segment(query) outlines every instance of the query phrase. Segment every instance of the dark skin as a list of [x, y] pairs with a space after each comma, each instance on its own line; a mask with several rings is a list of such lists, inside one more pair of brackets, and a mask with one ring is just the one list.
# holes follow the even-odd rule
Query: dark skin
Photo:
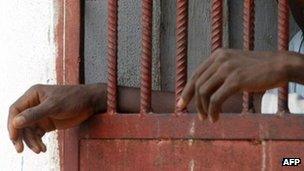
[[[300, 54], [291, 52], [255, 52], [226, 49], [220, 49], [214, 53], [197, 68], [183, 91], [178, 107], [182, 109], [188, 107], [191, 112], [196, 110], [200, 119], [204, 120], [208, 118], [212, 122], [218, 121], [220, 111], [231, 112], [239, 112], [241, 104], [241, 92], [246, 91], [259, 92], [282, 85], [289, 81], [300, 83], [304, 84], [304, 76], [303, 72], [304, 64], [304, 56]], [[7, 125], [10, 137], [14, 145], [17, 152], [22, 152], [24, 148], [24, 143], [35, 153], [46, 152], [46, 147], [41, 138], [48, 132], [55, 130], [70, 128], [80, 124], [94, 114], [106, 112], [106, 84], [95, 84], [93, 85], [76, 85], [70, 86], [48, 85], [37, 85], [32, 87], [10, 107]], [[135, 88], [119, 87], [118, 108], [119, 112], [128, 113], [135, 113], [139, 111], [139, 89]], [[152, 108], [154, 112], [159, 113], [174, 112], [174, 93], [166, 92], [152, 92]], [[304, 2], [299, 0], [290, 1], [293, 13], [297, 22], [303, 20], [302, 9], [304, 9]], [[262, 94], [256, 94], [258, 98]], [[261, 103], [257, 100], [256, 104]]]

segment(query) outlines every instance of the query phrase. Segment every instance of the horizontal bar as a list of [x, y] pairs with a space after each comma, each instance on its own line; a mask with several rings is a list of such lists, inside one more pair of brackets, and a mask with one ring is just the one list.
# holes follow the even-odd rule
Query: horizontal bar
[[221, 114], [218, 122], [212, 124], [207, 121], [201, 123], [196, 114], [183, 114], [179, 115], [165, 114], [153, 114], [149, 115], [129, 114], [110, 115], [108, 114], [100, 114], [94, 116], [81, 126], [80, 138], [107, 139], [115, 138], [116, 139], [185, 139], [228, 140], [304, 140], [304, 115], [292, 114], [283, 115], [267, 114], [248, 115], [238, 114]]

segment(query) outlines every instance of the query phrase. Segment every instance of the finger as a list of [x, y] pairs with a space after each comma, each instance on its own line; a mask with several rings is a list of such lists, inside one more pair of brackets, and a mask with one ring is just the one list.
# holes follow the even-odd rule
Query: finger
[[53, 104], [48, 102], [47, 100], [42, 103], [38, 105], [31, 108], [25, 110], [15, 117], [13, 121], [13, 126], [16, 128], [23, 128], [33, 124], [42, 119], [49, 116], [50, 115], [55, 113], [56, 112]]
[[20, 130], [17, 129], [13, 127], [12, 120], [12, 118], [16, 116], [19, 112], [18, 110], [14, 108], [10, 108], [9, 113], [7, 125], [8, 130], [9, 134], [9, 136], [12, 142], [15, 144], [18, 139], [20, 139]]
[[203, 106], [206, 111], [206, 113], [208, 113], [210, 121], [213, 122], [216, 120], [215, 115], [214, 117], [213, 113], [209, 113], [210, 98], [210, 97], [217, 88], [223, 83], [223, 79], [220, 75], [216, 73], [207, 81], [200, 87], [199, 92], [201, 96]]
[[14, 117], [20, 113], [22, 111], [26, 109], [36, 105], [39, 104], [39, 96], [37, 96], [37, 88], [30, 88], [29, 90], [18, 99], [14, 102], [14, 104], [10, 107], [9, 112], [8, 120], [7, 122], [7, 126], [10, 138], [12, 141], [16, 141], [19, 138], [18, 131], [13, 125], [13, 121]]
[[187, 83], [184, 88], [180, 98], [177, 104], [177, 107], [181, 108], [179, 109], [184, 109], [189, 103], [193, 97], [195, 93], [195, 83], [197, 79], [198, 79], [201, 74], [202, 73], [213, 63], [214, 59], [215, 58], [210, 57], [205, 61], [200, 64], [200, 65], [196, 70], [191, 78]]
[[35, 134], [36, 140], [38, 144], [39, 145], [42, 152], [46, 152], [47, 149], [45, 143], [43, 143], [42, 138], [45, 133], [45, 131], [38, 127], [35, 129]]
[[202, 90], [202, 87], [205, 83], [216, 71], [218, 67], [218, 64], [214, 64], [203, 73], [201, 75], [197, 80], [196, 84], [195, 85], [198, 93], [200, 97], [200, 99], [202, 106], [203, 110], [203, 114], [207, 115], [208, 109], [208, 104], [206, 98], [208, 95], [206, 90], [205, 92], [203, 88]]
[[38, 154], [39, 154], [41, 150], [39, 145], [37, 141], [36, 142], [36, 138], [33, 131], [31, 129], [27, 128], [26, 129], [25, 127], [24, 132], [23, 138], [25, 142], [28, 147], [29, 148], [34, 152]]
[[39, 136], [37, 137], [43, 137], [45, 134], [46, 133], [42, 128], [38, 127], [35, 129], [35, 134]]
[[41, 152], [46, 152], [46, 145], [43, 143], [42, 138], [37, 135], [35, 135], [35, 141], [37, 142], [37, 146], [38, 145]]
[[199, 119], [202, 121], [206, 118], [204, 112], [200, 98], [199, 94], [197, 93], [195, 93], [195, 99], [196, 111], [197, 109]]
[[217, 121], [219, 117], [219, 113], [221, 112], [221, 107], [224, 102], [232, 95], [238, 92], [239, 91], [239, 87], [234, 83], [230, 81], [225, 81], [223, 85], [212, 95], [210, 99], [210, 103], [208, 111], [209, 114], [213, 116], [215, 122], [216, 121]]
[[13, 142], [14, 145], [17, 152], [19, 153], [23, 152], [24, 148], [23, 142], [22, 139], [22, 131], [19, 132], [21, 133], [19, 137], [18, 135], [18, 139], [14, 141]]

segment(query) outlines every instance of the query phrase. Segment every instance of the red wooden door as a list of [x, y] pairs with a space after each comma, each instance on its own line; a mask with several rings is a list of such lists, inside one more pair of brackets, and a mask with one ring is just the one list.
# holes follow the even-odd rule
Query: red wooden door
[[[151, 97], [151, 26], [152, 0], [142, 0], [143, 9], [142, 16], [143, 39], [142, 44], [143, 50], [141, 68], [141, 112], [137, 114], [116, 114], [117, 56], [117, 0], [109, 0], [109, 64], [108, 113], [95, 115], [80, 127], [60, 132], [61, 170], [76, 170], [281, 170], [286, 169], [281, 166], [282, 159], [286, 157], [296, 157], [304, 159], [304, 116], [288, 114], [286, 87], [281, 89], [279, 104], [280, 114], [272, 115], [252, 114], [252, 94], [244, 92], [243, 114], [222, 114], [220, 121], [214, 124], [202, 123], [197, 119], [196, 114], [186, 113], [177, 109], [175, 113], [161, 114], [150, 113]], [[81, 1], [60, 1], [60, 16], [62, 20], [57, 27], [57, 38], [59, 47], [57, 64], [58, 82], [64, 84], [74, 84], [81, 83], [82, 37], [81, 16]], [[177, 100], [186, 82], [187, 42], [187, 0], [177, 0], [177, 5], [176, 91], [176, 100]], [[222, 46], [222, 0], [212, 0], [212, 42], [211, 47], [213, 51]], [[244, 7], [244, 49], [253, 50], [254, 30], [254, 0], [245, 0]], [[288, 8], [286, 0], [280, 0], [279, 5], [279, 49], [287, 51], [288, 43]], [[298, 167], [286, 168], [296, 170], [304, 170], [303, 164]]]

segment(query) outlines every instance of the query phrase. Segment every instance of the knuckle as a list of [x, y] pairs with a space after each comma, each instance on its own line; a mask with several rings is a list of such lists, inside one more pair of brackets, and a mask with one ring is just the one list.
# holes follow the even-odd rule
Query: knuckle
[[41, 84], [37, 84], [33, 85], [29, 90], [32, 91], [38, 91], [44, 86]]
[[35, 120], [36, 119], [36, 115], [34, 114], [32, 109], [27, 109], [25, 114], [23, 115], [25, 119], [25, 120], [30, 121]]
[[225, 72], [231, 71], [233, 67], [232, 62], [231, 61], [228, 61], [224, 62], [220, 69]]
[[219, 49], [214, 52], [215, 53], [215, 57], [217, 61], [222, 62], [226, 61], [229, 57], [230, 56], [230, 52], [228, 50], [224, 49]]
[[9, 108], [9, 112], [10, 114], [14, 112], [16, 109], [14, 104], [12, 104]]
[[213, 53], [217, 56], [221, 56], [225, 54], [226, 53], [225, 49], [221, 48], [218, 49]]
[[230, 89], [235, 89], [240, 86], [241, 80], [238, 76], [232, 76], [234, 77], [230, 77], [227, 81], [227, 87]]
[[27, 109], [26, 113], [22, 116], [24, 116], [26, 121], [31, 122], [32, 121], [36, 121], [40, 119], [40, 117], [38, 113], [34, 111], [36, 110], [32, 109]]

